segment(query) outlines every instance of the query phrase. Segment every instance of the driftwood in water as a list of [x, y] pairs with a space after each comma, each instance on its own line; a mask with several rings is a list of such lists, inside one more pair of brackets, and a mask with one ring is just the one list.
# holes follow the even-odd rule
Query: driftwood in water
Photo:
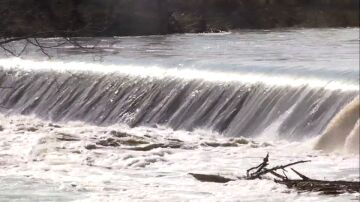
[[[302, 191], [315, 192], [319, 192], [323, 194], [335, 195], [345, 193], [351, 193], [360, 192], [360, 182], [356, 181], [329, 181], [312, 179], [304, 175], [292, 168], [291, 170], [302, 179], [289, 179], [283, 171], [282, 175], [275, 171], [279, 170], [286, 171], [285, 167], [286, 168], [297, 164], [309, 162], [310, 161], [299, 161], [291, 163], [284, 165], [276, 166], [268, 169], [269, 155], [267, 154], [262, 163], [255, 167], [253, 167], [247, 170], [246, 176], [242, 177], [238, 177], [238, 179], [247, 180], [262, 179], [263, 176], [267, 174], [271, 174], [277, 178], [274, 182], [285, 185], [289, 188], [293, 188]], [[201, 182], [207, 182], [226, 183], [235, 179], [226, 178], [218, 175], [210, 175], [202, 174], [188, 173]]]
[[[346, 181], [329, 181], [312, 179], [304, 175], [292, 168], [290, 169], [301, 178], [301, 180], [289, 179], [285, 174], [280, 174], [275, 171], [280, 170], [286, 171], [285, 168], [298, 164], [308, 162], [310, 161], [299, 161], [280, 166], [276, 166], [267, 170], [266, 166], [268, 165], [268, 160], [269, 156], [267, 155], [259, 166], [252, 168], [247, 171], [247, 179], [261, 179], [261, 175], [262, 176], [269, 173], [275, 176], [277, 179], [273, 180], [277, 183], [286, 185], [289, 188], [294, 188], [300, 191], [319, 192], [323, 194], [330, 194], [334, 195], [348, 192], [349, 193], [360, 192], [360, 182]], [[257, 169], [255, 168], [260, 168], [252, 173], [248, 173], [252, 170]]]
[[[262, 163], [255, 167], [251, 168], [247, 170], [247, 179], [251, 180], [252, 179], [257, 179], [257, 178], [261, 179], [261, 176], [270, 173], [276, 176], [276, 177], [280, 177], [279, 174], [275, 173], [276, 170], [285, 170], [285, 168], [298, 164], [302, 163], [311, 162], [309, 161], [299, 161], [291, 163], [284, 165], [276, 166], [272, 168], [268, 169], [266, 168], [268, 165], [269, 158], [269, 154], [266, 154], [268, 155], [264, 158]], [[258, 169], [255, 172], [251, 173], [249, 172], [254, 169]], [[283, 177], [285, 177], [284, 175]]]
[[343, 181], [334, 181], [314, 180], [310, 179], [306, 180], [300, 179], [302, 180], [296, 180], [287, 179], [283, 180], [275, 180], [276, 183], [283, 184], [287, 186], [289, 188], [294, 188], [300, 191], [317, 192], [328, 195], [334, 195], [346, 193], [354, 193], [359, 192], [360, 186], [359, 182]]
[[234, 181], [234, 179], [232, 179], [224, 177], [217, 175], [210, 175], [202, 174], [188, 173], [198, 180], [202, 182], [209, 182], [222, 183], [226, 183], [230, 181]]

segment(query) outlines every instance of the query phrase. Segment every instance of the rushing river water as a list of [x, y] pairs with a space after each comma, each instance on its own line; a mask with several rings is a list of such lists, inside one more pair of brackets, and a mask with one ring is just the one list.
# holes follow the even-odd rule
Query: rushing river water
[[[81, 44], [96, 47], [91, 49], [75, 48], [65, 45], [47, 50], [50, 60], [38, 50], [31, 47], [18, 59], [4, 55], [0, 57], [0, 119], [0, 180], [5, 188], [0, 189], [0, 200], [39, 201], [99, 200], [104, 201], [258, 201], [348, 201], [359, 196], [352, 194], [331, 197], [288, 190], [270, 180], [236, 181], [225, 184], [200, 183], [189, 176], [188, 172], [218, 173], [232, 177], [243, 175], [247, 169], [261, 162], [262, 157], [269, 151], [272, 165], [298, 160], [309, 159], [311, 163], [296, 166], [304, 173], [315, 178], [359, 180], [359, 156], [342, 152], [326, 153], [312, 149], [314, 144], [333, 118], [351, 101], [359, 96], [359, 29], [313, 29], [254, 31], [234, 31], [230, 33], [102, 38], [80, 38]], [[139, 146], [158, 144], [176, 144], [181, 144], [176, 148], [159, 147], [149, 151], [133, 151]], [[230, 142], [235, 143], [230, 147], [212, 147], [210, 143]], [[58, 43], [62, 39], [47, 39], [41, 41], [49, 46]], [[20, 42], [12, 46], [22, 46]]]

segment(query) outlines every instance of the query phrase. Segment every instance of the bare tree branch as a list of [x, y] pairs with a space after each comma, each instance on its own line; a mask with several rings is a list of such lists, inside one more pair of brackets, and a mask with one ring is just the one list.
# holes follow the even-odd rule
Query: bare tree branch
[[4, 39], [0, 41], [0, 45], [8, 44], [12, 42], [24, 40], [30, 38], [31, 38], [31, 34], [30, 36], [18, 37], [12, 37], [7, 39], [7, 38]]
[[251, 170], [257, 169], [258, 170], [254, 172], [257, 173], [259, 172], [268, 165], [269, 158], [269, 154], [267, 154], [265, 158], [264, 158], [262, 163], [255, 167], [253, 167], [247, 170], [247, 175], [249, 178], [249, 174]]
[[[20, 56], [24, 53], [28, 46], [28, 44], [30, 44], [34, 46], [39, 48], [41, 52], [49, 58], [51, 58], [51, 56], [47, 53], [46, 49], [54, 48], [62, 46], [68, 43], [76, 47], [76, 48], [87, 49], [87, 48], [83, 46], [75, 40], [72, 39], [71, 36], [76, 35], [79, 31], [80, 30], [76, 31], [67, 31], [45, 32], [41, 32], [27, 35], [19, 37], [0, 37], [0, 48], [4, 50], [7, 53], [15, 57], [19, 57]], [[38, 40], [41, 38], [45, 38], [49, 36], [55, 37], [57, 36], [61, 37], [63, 41], [51, 46], [44, 45], [43, 43]], [[10, 46], [13, 42], [17, 42], [18, 41], [25, 41], [25, 45], [23, 47], [19, 52], [20, 53], [16, 53], [16, 50], [12, 50], [6, 45]], [[93, 47], [92, 48], [96, 48], [96, 45]]]
[[37, 39], [38, 38], [34, 38], [34, 40], [36, 44], [44, 55], [46, 55], [50, 60], [51, 57], [44, 49], [42, 45], [41, 45]]
[[292, 168], [291, 169], [291, 170], [304, 180], [310, 180], [310, 178], [304, 175]]
[[7, 53], [8, 53], [15, 57], [18, 57], [18, 53], [17, 55], [13, 50], [11, 50], [4, 45], [2, 44], [0, 44], [0, 48], [4, 50], [6, 54]]
[[[290, 179], [286, 176], [285, 172], [285, 168], [294, 165], [302, 163], [309, 162], [310, 161], [299, 161], [280, 166], [276, 166], [270, 169], [267, 169], [263, 166], [268, 163], [268, 154], [264, 159], [262, 163], [258, 166], [251, 168], [247, 171], [247, 176], [237, 177], [238, 180], [246, 180], [261, 179], [261, 176], [270, 173], [281, 180], [275, 179], [274, 180], [275, 183], [284, 184], [289, 188], [293, 188], [299, 191], [315, 192], [319, 192], [323, 194], [336, 195], [346, 193], [360, 193], [360, 185], [359, 181], [331, 181], [311, 179], [292, 168], [291, 168], [301, 179]], [[230, 181], [237, 180], [235, 179], [227, 178], [219, 175], [188, 173], [192, 176], [199, 181], [203, 182], [207, 182], [226, 183]], [[283, 170], [283, 176], [275, 171], [277, 170]], [[249, 174], [249, 171], [253, 170], [258, 169], [255, 173]], [[264, 168], [259, 170], [260, 167]]]
[[287, 164], [286, 165], [276, 166], [272, 168], [268, 169], [264, 168], [262, 171], [256, 172], [252, 174], [251, 173], [249, 177], [247, 178], [249, 179], [253, 179], [260, 178], [261, 176], [271, 172], [271, 171], [275, 171], [281, 169], [285, 169], [287, 167], [292, 166], [298, 164], [309, 162], [311, 161], [309, 160], [305, 160], [307, 161], [301, 160], [303, 161], [299, 161]]

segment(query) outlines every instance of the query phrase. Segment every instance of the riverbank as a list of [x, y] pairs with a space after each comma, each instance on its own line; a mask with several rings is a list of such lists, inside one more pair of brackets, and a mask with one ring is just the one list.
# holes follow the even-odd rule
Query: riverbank
[[297, 0], [254, 0], [250, 1], [240, 0], [170, 0], [138, 0], [134, 1], [124, 0], [61, 0], [52, 1], [42, 0], [14, 0], [0, 2], [0, 36], [30, 36], [36, 34], [45, 37], [50, 37], [66, 35], [77, 36], [110, 36], [143, 35], [182, 33], [216, 32], [234, 29], [266, 29], [292, 27], [359, 27], [359, 0], [319, 0], [315, 1]]

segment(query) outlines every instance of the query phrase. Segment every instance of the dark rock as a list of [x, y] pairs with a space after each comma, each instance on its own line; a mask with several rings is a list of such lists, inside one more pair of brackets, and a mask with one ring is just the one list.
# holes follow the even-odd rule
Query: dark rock
[[28, 127], [30, 128], [25, 129], [30, 132], [34, 132], [38, 130], [38, 128], [32, 127]]
[[184, 141], [177, 139], [172, 138], [168, 138], [167, 140], [172, 142], [176, 142], [183, 143]]
[[110, 134], [116, 137], [122, 138], [123, 137], [128, 137], [132, 135], [123, 132], [112, 130], [111, 132], [110, 130]]
[[114, 139], [112, 138], [106, 138], [108, 139], [97, 141], [99, 142], [96, 142], [97, 145], [106, 146], [117, 147], [121, 145]]
[[[106, 146], [117, 147], [121, 145], [134, 146], [144, 144], [149, 144], [149, 142], [145, 141], [141, 138], [140, 139], [136, 139], [137, 137], [135, 136], [130, 137], [132, 138], [127, 139], [123, 139], [111, 138], [111, 137], [106, 139], [100, 140], [96, 142], [97, 145]], [[116, 133], [117, 134], [113, 133], [115, 135], [120, 134], [116, 132]]]
[[164, 148], [166, 148], [179, 149], [183, 147], [183, 143], [181, 142], [171, 142], [167, 144], [167, 146], [166, 144]]
[[151, 144], [141, 147], [134, 147], [128, 148], [129, 150], [142, 151], [149, 151], [153, 149], [160, 148], [166, 148], [177, 149], [182, 148], [183, 144], [181, 143], [166, 143], [168, 144], [162, 143], [154, 143], [156, 144]]
[[77, 137], [73, 135], [64, 133], [56, 133], [56, 139], [62, 141], [78, 141], [81, 140]]
[[3, 131], [4, 129], [0, 124], [0, 131]]
[[97, 146], [93, 144], [89, 144], [85, 146], [85, 149], [90, 150], [97, 149]]
[[61, 147], [55, 147], [56, 152], [57, 151], [64, 150], [67, 148], [63, 146]]
[[124, 145], [134, 146], [136, 145], [145, 144], [149, 144], [149, 142], [141, 140], [129, 139], [127, 140], [121, 140], [120, 143]]
[[228, 142], [230, 143], [222, 143], [210, 142], [206, 142], [201, 144], [202, 146], [217, 147], [237, 147], [238, 145], [239, 144]]
[[234, 143], [239, 144], [241, 145], [242, 144], [248, 144], [249, 142], [250, 141], [242, 138], [238, 139], [234, 139], [230, 140]]
[[149, 151], [153, 149], [160, 148], [166, 147], [165, 146], [165, 145], [161, 143], [157, 143], [159, 144], [152, 144], [142, 147], [136, 147], [128, 148], [129, 150], [140, 151]]

